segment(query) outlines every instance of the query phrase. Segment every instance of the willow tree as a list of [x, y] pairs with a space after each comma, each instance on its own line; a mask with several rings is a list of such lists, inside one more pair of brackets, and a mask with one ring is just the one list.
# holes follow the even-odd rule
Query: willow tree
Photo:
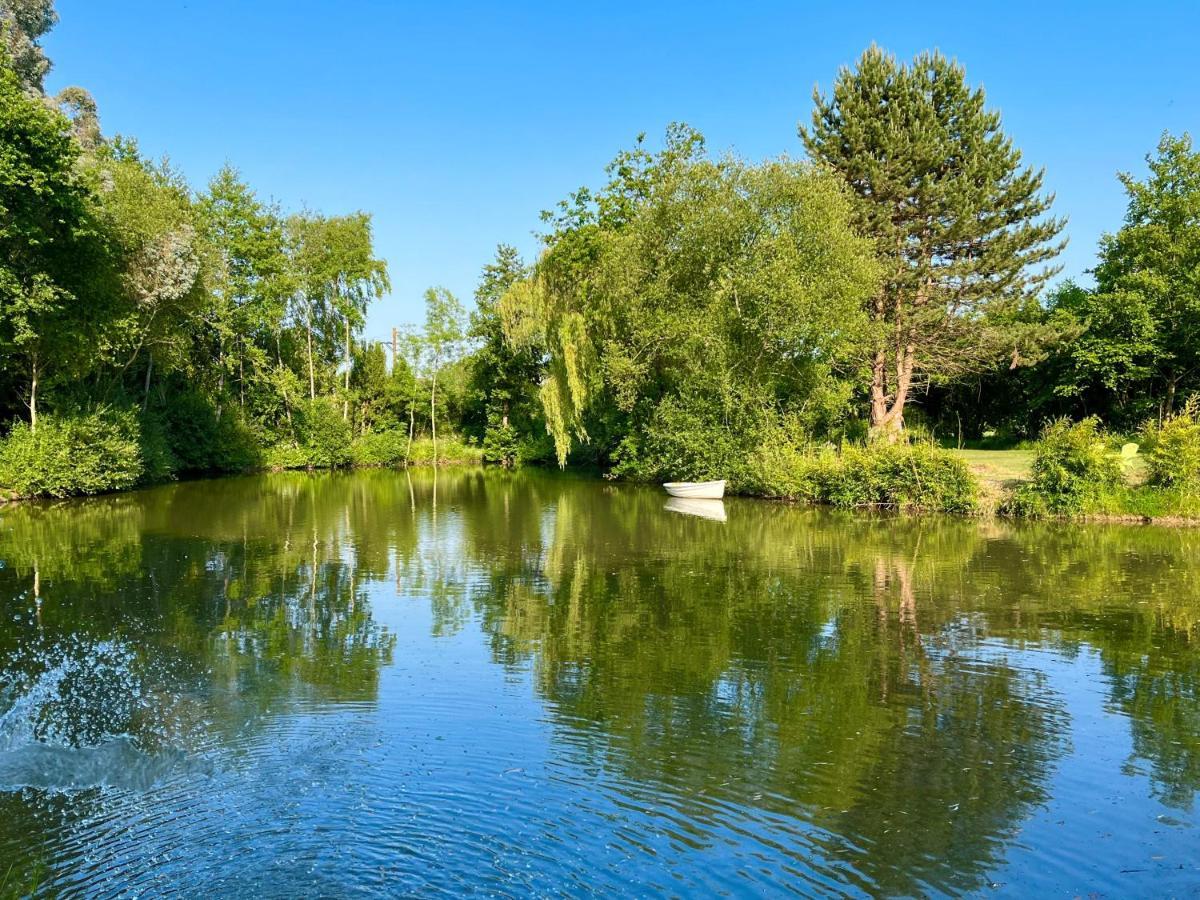
[[923, 54], [907, 65], [871, 46], [853, 69], [842, 69], [828, 98], [815, 90], [812, 126], [799, 132], [810, 157], [838, 173], [858, 197], [857, 224], [874, 242], [885, 271], [881, 287], [866, 306], [873, 328], [867, 356], [872, 435], [894, 441], [903, 428], [904, 410], [918, 381], [962, 375], [989, 364], [1010, 342], [1000, 318], [989, 315], [1000, 305], [1017, 303], [1035, 293], [1056, 270], [1045, 266], [1064, 246], [1056, 240], [1065, 222], [1045, 216], [1053, 198], [1041, 193], [1044, 173], [1022, 166], [1020, 153], [1002, 129], [1000, 113], [986, 108], [983, 89], [968, 86], [963, 67], [936, 52]]
[[710, 159], [697, 132], [677, 125], [657, 155], [638, 148], [620, 155], [609, 168], [611, 182], [599, 192], [578, 191], [552, 216], [547, 248], [532, 277], [511, 287], [499, 306], [510, 341], [544, 349], [549, 363], [540, 394], [561, 465], [576, 444], [591, 443], [599, 455], [633, 477], [713, 475], [739, 463], [764, 430], [784, 423], [799, 441], [803, 429], [835, 416], [849, 400], [849, 380], [865, 320], [861, 308], [875, 285], [876, 269], [868, 242], [856, 236], [850, 227], [851, 199], [837, 180], [805, 164], [781, 160], [753, 166], [735, 158]]

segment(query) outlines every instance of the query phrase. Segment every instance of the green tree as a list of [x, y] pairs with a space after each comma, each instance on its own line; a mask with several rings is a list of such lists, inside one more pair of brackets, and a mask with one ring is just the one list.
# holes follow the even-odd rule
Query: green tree
[[53, 0], [0, 0], [0, 53], [5, 55], [22, 88], [30, 93], [41, 95], [43, 88], [43, 79], [52, 66], [40, 45], [40, 39], [54, 27], [58, 20]]
[[157, 166], [142, 158], [135, 143], [120, 139], [99, 149], [94, 177], [103, 187], [98, 191], [106, 233], [112, 236], [120, 252], [121, 301], [98, 335], [97, 348], [106, 363], [112, 367], [114, 384], [144, 364], [141, 389], [143, 407], [148, 404], [155, 363], [164, 374], [189, 367], [193, 328], [202, 312], [207, 297], [201, 268], [205, 253], [197, 224], [198, 215], [183, 177], [165, 165]]
[[430, 380], [430, 419], [435, 465], [437, 460], [436, 405], [438, 378], [447, 365], [455, 361], [461, 350], [464, 337], [464, 326], [465, 312], [460, 301], [449, 291], [442, 287], [432, 287], [425, 292], [426, 315], [423, 335]]
[[[531, 345], [514, 346], [505, 336], [500, 304], [506, 292], [532, 272], [522, 261], [515, 247], [502, 244], [497, 247], [495, 260], [484, 267], [475, 295], [476, 305], [471, 314], [469, 335], [478, 345], [470, 357], [466, 403], [464, 411], [464, 429], [476, 439], [487, 442], [489, 435], [495, 440], [518, 434], [530, 434], [541, 425], [537, 392], [545, 370], [544, 354], [539, 346]], [[512, 459], [507, 457], [493, 461], [510, 464]]]
[[1073, 351], [1082, 371], [1099, 379], [1110, 391], [1137, 385], [1160, 416], [1171, 416], [1182, 389], [1195, 390], [1200, 369], [1200, 152], [1195, 151], [1189, 134], [1178, 137], [1164, 133], [1155, 154], [1147, 157], [1149, 174], [1143, 181], [1126, 172], [1119, 175], [1129, 199], [1123, 228], [1102, 238], [1095, 292], [1088, 296], [1083, 312], [1089, 327]]
[[208, 308], [204, 315], [206, 330], [204, 351], [215, 359], [216, 383], [214, 387], [219, 415], [230, 382], [236, 382], [239, 406], [245, 410], [248, 385], [257, 383], [269, 369], [268, 341], [274, 341], [278, 360], [280, 335], [278, 324], [283, 320], [288, 279], [282, 223], [277, 210], [262, 202], [234, 168], [227, 165], [218, 172], [198, 200], [200, 221], [210, 254]]
[[389, 378], [386, 353], [382, 345], [375, 341], [361, 342], [356, 347], [351, 375], [351, 386], [356, 407], [357, 431], [361, 433], [370, 430], [388, 411]]
[[660, 153], [650, 154], [640, 146], [619, 156], [609, 167], [611, 182], [596, 194], [581, 190], [560, 206], [534, 276], [509, 288], [499, 305], [507, 336], [516, 346], [544, 347], [549, 359], [540, 394], [561, 465], [576, 444], [591, 443], [603, 458], [617, 458], [626, 474], [700, 476], [741, 462], [766, 429], [785, 425], [795, 441], [837, 419], [846, 408], [851, 370], [864, 323], [862, 307], [877, 278], [869, 244], [851, 232], [851, 200], [838, 181], [808, 165], [781, 160], [754, 166], [733, 158], [712, 161], [704, 155], [701, 136], [687, 127], [675, 126]]
[[856, 222], [871, 239], [884, 266], [883, 282], [866, 307], [872, 325], [868, 350], [870, 421], [874, 435], [895, 441], [903, 427], [905, 405], [918, 378], [952, 377], [974, 371], [1011, 349], [1011, 337], [988, 312], [998, 305], [1017, 303], [1034, 293], [1054, 273], [1051, 268], [1031, 269], [1053, 259], [1064, 244], [1054, 242], [1065, 222], [1045, 216], [1053, 198], [1041, 195], [1043, 173], [1021, 166], [1021, 154], [1001, 128], [1000, 113], [986, 109], [983, 90], [968, 86], [963, 68], [939, 53], [923, 53], [907, 66], [873, 45], [852, 69], [842, 69], [828, 98], [815, 90], [812, 126], [799, 132], [810, 157], [838, 173], [859, 199]]
[[294, 298], [297, 314], [305, 330], [310, 400], [317, 396], [316, 369], [318, 353], [329, 367], [333, 367], [341, 345], [345, 395], [342, 418], [349, 420], [349, 391], [353, 334], [362, 328], [368, 303], [383, 296], [390, 287], [386, 263], [374, 256], [370, 216], [364, 213], [333, 217], [306, 214], [291, 217], [288, 226], [297, 289]]
[[108, 246], [100, 230], [94, 197], [82, 178], [77, 165], [79, 154], [64, 117], [24, 91], [15, 71], [0, 64], [0, 220], [0, 356], [10, 377], [16, 377], [33, 430], [37, 427], [39, 391], [55, 378], [83, 374], [93, 361], [81, 349], [85, 337], [111, 297], [107, 273], [111, 261]]

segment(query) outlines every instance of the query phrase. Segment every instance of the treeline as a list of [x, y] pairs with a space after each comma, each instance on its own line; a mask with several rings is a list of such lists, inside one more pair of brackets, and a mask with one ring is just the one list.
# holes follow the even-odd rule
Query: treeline
[[[1126, 221], [1102, 242], [1093, 287], [1053, 281], [1064, 221], [1051, 215], [1052, 198], [959, 64], [935, 52], [904, 63], [872, 46], [822, 94], [798, 134], [808, 160], [713, 157], [696, 131], [673, 125], [656, 152], [640, 141], [614, 159], [600, 188], [578, 190], [543, 215], [542, 248], [531, 262], [504, 244], [482, 274], [471, 314], [443, 288], [427, 291], [424, 327], [393, 333], [390, 348], [361, 339], [367, 305], [388, 290], [387, 268], [374, 252], [368, 215], [284, 214], [226, 168], [197, 194], [168, 166], [146, 160], [131, 140], [103, 138], [90, 97], [77, 87], [47, 98], [38, 38], [54, 21], [49, 0], [0, 0], [6, 57], [0, 80], [0, 193], [6, 216], [0, 231], [0, 416], [15, 423], [0, 449], [0, 483], [25, 494], [89, 492], [187, 472], [287, 466], [402, 463], [479, 458], [506, 465], [534, 462], [587, 463], [633, 480], [729, 478], [735, 490], [831, 502], [970, 508], [975, 502], [971, 473], [935, 445], [1008, 445], [1036, 438], [1049, 422], [1082, 420], [1110, 457], [1124, 435], [1192, 434], [1200, 384], [1200, 159], [1187, 136], [1164, 135], [1145, 179], [1120, 175], [1130, 198]], [[1200, 483], [1199, 436], [1193, 465], [1180, 478]]]
[[1123, 470], [1120, 435], [1135, 437], [1151, 453], [1149, 473], [1154, 486], [1200, 490], [1200, 423], [1188, 398], [1200, 389], [1200, 165], [1189, 136], [1163, 136], [1144, 179], [1119, 175], [1129, 197], [1125, 223], [1102, 240], [1092, 288], [1068, 280], [1050, 289], [1065, 221], [1052, 215], [1041, 171], [1030, 168], [961, 66], [934, 52], [903, 64], [874, 46], [838, 75], [828, 96], [817, 91], [810, 123], [798, 130], [809, 161], [712, 158], [695, 131], [675, 125], [658, 153], [639, 146], [616, 157], [601, 190], [579, 190], [546, 216], [545, 247], [535, 266], [500, 298], [498, 308], [507, 344], [540, 358], [539, 403], [560, 462], [586, 458], [633, 479], [729, 478], [740, 491], [854, 505], [879, 504], [959, 509], [975, 505], [975, 489], [964, 465], [934, 448], [970, 444], [1004, 447], [1047, 436], [1031, 495], [1006, 505], [1011, 511], [1086, 512]]
[[84, 89], [70, 88], [53, 97], [44, 94], [43, 79], [50, 66], [38, 41], [56, 21], [51, 0], [0, 1], [0, 316], [0, 417], [11, 426], [0, 452], [0, 484], [23, 495], [91, 493], [193, 472], [231, 471], [266, 465], [331, 465], [351, 461], [359, 438], [387, 427], [402, 430], [407, 441], [361, 448], [373, 460], [412, 450], [412, 438], [431, 430], [414, 408], [429, 409], [423, 382], [436, 377], [446, 334], [437, 341], [404, 340], [405, 353], [389, 366], [384, 348], [361, 340], [367, 307], [389, 289], [387, 266], [374, 252], [369, 214], [326, 215], [307, 210], [288, 214], [261, 196], [228, 166], [197, 193], [170, 164], [147, 159], [132, 139], [102, 136], [96, 105]]

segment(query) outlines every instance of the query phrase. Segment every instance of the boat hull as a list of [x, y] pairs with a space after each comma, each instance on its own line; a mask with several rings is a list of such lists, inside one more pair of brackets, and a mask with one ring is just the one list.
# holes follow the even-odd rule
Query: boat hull
[[670, 495], [674, 497], [693, 499], [721, 499], [724, 494], [726, 482], [723, 480], [706, 482], [679, 482], [665, 483], [663, 486]]

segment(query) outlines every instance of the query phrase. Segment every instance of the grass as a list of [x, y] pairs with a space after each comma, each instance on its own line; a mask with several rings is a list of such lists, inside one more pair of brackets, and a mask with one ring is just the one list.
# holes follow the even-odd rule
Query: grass
[[[1146, 470], [1144, 457], [1136, 457], [1129, 465], [1126, 472], [1127, 486], [1104, 498], [1085, 514], [1086, 518], [1142, 519], [1169, 523], [1173, 520], [1193, 521], [1200, 518], [1200, 498], [1181, 491], [1154, 487], [1145, 484]], [[949, 451], [966, 462], [979, 481], [982, 503], [985, 509], [995, 510], [1003, 499], [1032, 478], [1033, 449], [995, 450], [964, 449]]]

